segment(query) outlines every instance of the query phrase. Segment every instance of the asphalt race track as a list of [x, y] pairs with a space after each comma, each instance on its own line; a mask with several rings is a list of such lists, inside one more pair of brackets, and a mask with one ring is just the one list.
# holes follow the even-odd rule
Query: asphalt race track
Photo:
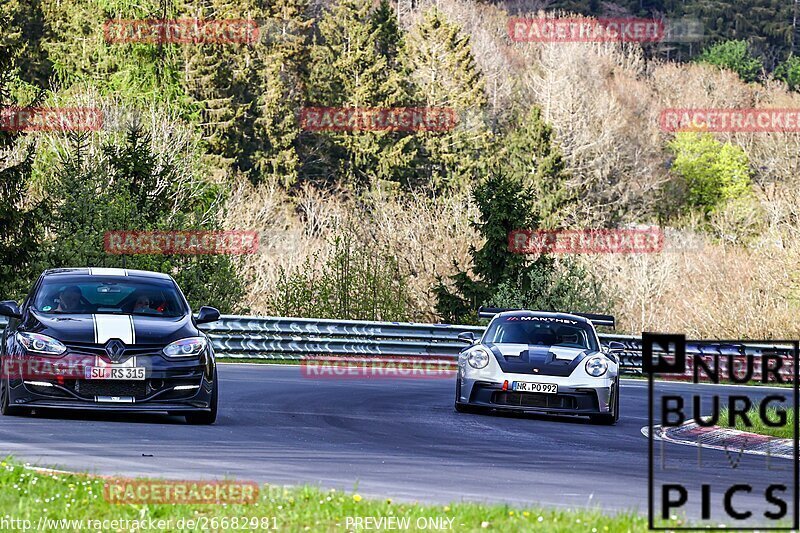
[[[453, 409], [454, 379], [311, 379], [301, 376], [299, 366], [243, 365], [220, 365], [221, 388], [220, 415], [216, 426], [187, 426], [181, 418], [157, 415], [115, 415], [54, 411], [40, 412], [28, 417], [0, 417], [0, 451], [34, 464], [120, 476], [148, 475], [180, 479], [232, 477], [276, 484], [315, 484], [325, 488], [356, 489], [365, 496], [432, 502], [467, 500], [572, 507], [599, 506], [605, 509], [647, 510], [647, 440], [640, 431], [647, 423], [647, 381], [623, 380], [621, 401], [622, 419], [616, 426], [597, 426], [581, 419], [528, 416], [457, 414]], [[713, 479], [727, 460], [723, 451], [705, 450], [705, 468], [697, 470], [697, 450], [693, 447], [667, 444], [665, 449], [672, 475]], [[752, 462], [751, 474], [763, 483], [776, 475], [762, 466], [763, 457], [746, 456], [741, 463]], [[763, 395], [775, 390], [747, 387], [748, 394]], [[687, 385], [663, 385], [671, 391], [687, 391]], [[732, 387], [713, 387], [726, 394]], [[763, 502], [761, 494], [752, 497]]]

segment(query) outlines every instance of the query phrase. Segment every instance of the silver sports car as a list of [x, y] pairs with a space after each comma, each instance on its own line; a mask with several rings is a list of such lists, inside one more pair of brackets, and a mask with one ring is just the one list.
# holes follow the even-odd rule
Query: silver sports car
[[600, 345], [594, 325], [614, 326], [614, 317], [604, 315], [555, 313], [536, 311], [480, 308], [480, 317], [493, 317], [482, 337], [476, 340], [471, 332], [463, 333], [458, 337], [471, 344], [459, 354], [456, 388], [455, 409], [459, 412], [473, 412], [491, 409], [588, 416], [596, 423], [613, 424], [619, 419], [619, 360], [617, 356], [625, 347], [620, 343], [611, 342], [608, 347]]

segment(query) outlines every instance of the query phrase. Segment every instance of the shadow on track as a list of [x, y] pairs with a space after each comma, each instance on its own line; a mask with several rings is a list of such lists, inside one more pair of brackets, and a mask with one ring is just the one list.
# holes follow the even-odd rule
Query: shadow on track
[[496, 418], [548, 421], [569, 424], [585, 425], [597, 427], [604, 427], [601, 425], [592, 423], [589, 418], [581, 416], [549, 414], [541, 413], [508, 411], [487, 409], [487, 410], [471, 413], [459, 413], [453, 410], [453, 415], [464, 416], [474, 416]]
[[186, 425], [183, 416], [172, 416], [165, 413], [152, 413], [118, 412], [83, 410], [76, 410], [37, 408], [30, 414], [22, 415], [21, 418], [51, 419], [54, 420], [76, 420], [106, 422], [131, 423], [155, 424], [170, 425]]

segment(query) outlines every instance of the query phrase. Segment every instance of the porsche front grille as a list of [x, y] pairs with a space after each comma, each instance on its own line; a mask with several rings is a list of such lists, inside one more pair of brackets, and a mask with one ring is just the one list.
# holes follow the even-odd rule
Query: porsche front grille
[[507, 392], [494, 392], [492, 399], [492, 403], [500, 405], [529, 407], [565, 409], [577, 409], [577, 403], [575, 397], [555, 394], [531, 393]]

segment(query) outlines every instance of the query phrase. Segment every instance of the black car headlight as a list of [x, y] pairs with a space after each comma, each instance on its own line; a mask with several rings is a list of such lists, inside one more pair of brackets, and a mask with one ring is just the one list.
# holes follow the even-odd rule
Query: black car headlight
[[54, 356], [63, 354], [66, 350], [66, 346], [59, 341], [51, 337], [37, 333], [25, 332], [16, 332], [16, 340], [24, 347], [27, 352], [44, 355], [50, 355]]
[[163, 349], [163, 353], [169, 357], [191, 357], [199, 355], [207, 346], [207, 340], [203, 337], [190, 337], [174, 341]]
[[470, 366], [474, 368], [479, 369], [485, 368], [488, 364], [490, 355], [487, 350], [479, 347], [470, 350], [467, 354], [467, 360]]
[[607, 372], [608, 368], [608, 364], [605, 358], [600, 356], [595, 356], [588, 359], [585, 364], [586, 372], [591, 376], [595, 377], [599, 377], [603, 375]]

